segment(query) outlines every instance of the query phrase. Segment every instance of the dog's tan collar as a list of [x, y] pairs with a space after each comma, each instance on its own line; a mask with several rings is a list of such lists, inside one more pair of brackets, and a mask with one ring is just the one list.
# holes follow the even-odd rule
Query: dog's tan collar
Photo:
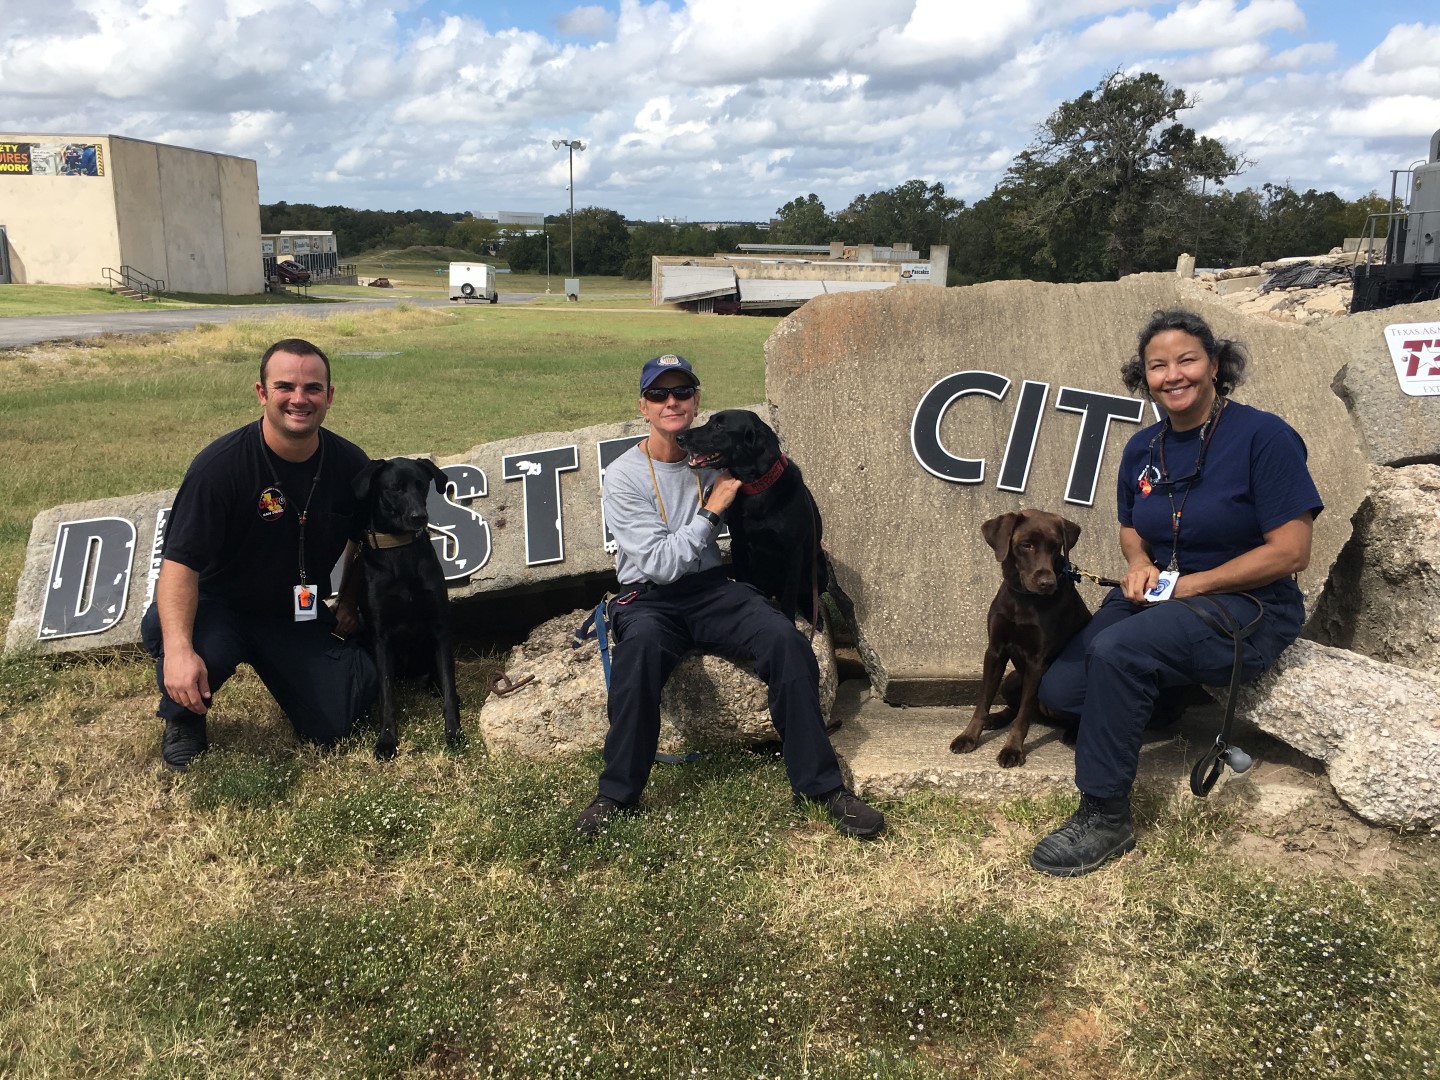
[[384, 549], [405, 547], [427, 535], [423, 529], [412, 533], [377, 533], [373, 531], [368, 531], [363, 535], [363, 540], [366, 545], [374, 549]]
[[766, 490], [776, 482], [788, 464], [788, 460], [782, 453], [768, 471], [756, 480], [742, 484], [740, 490], [743, 494], [750, 495], [758, 494]]

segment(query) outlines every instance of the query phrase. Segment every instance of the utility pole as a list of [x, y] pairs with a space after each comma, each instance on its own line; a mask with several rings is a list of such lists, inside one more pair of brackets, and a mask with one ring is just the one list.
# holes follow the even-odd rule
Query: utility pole
[[562, 145], [568, 148], [569, 154], [569, 172], [570, 182], [569, 186], [570, 204], [570, 276], [575, 278], [574, 227], [574, 171], [573, 164], [574, 152], [585, 150], [585, 145], [582, 141], [573, 139], [552, 140], [552, 148], [558, 150]]

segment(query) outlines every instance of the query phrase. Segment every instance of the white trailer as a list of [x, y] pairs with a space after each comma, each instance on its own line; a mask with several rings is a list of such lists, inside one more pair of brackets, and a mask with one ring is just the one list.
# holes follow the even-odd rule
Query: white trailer
[[498, 301], [495, 269], [492, 265], [483, 263], [450, 262], [449, 267], [449, 294], [451, 300], [485, 300], [492, 304]]

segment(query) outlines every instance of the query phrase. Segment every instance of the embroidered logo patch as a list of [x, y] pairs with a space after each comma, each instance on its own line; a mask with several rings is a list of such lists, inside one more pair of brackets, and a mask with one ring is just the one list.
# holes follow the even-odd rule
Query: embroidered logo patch
[[665, 366], [674, 366], [680, 363], [679, 357], [673, 354], [667, 354], [658, 358], [658, 364]]
[[257, 506], [257, 511], [262, 520], [269, 521], [277, 520], [283, 516], [286, 504], [283, 492], [279, 488], [271, 486], [266, 488], [261, 492]]

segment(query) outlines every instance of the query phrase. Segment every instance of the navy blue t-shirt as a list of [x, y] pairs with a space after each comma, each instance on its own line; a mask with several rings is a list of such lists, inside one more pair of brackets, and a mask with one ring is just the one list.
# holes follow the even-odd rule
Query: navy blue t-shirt
[[[1166, 568], [1172, 557], [1171, 507], [1181, 511], [1178, 562], [1182, 573], [1205, 572], [1263, 544], [1265, 533], [1308, 512], [1317, 516], [1324, 506], [1306, 465], [1307, 451], [1302, 438], [1278, 416], [1229, 400], [1217, 419], [1199, 476], [1192, 479], [1201, 446], [1201, 427], [1164, 433], [1164, 471], [1174, 483], [1161, 483], [1161, 424], [1150, 425], [1131, 438], [1122, 455], [1117, 490], [1119, 524], [1133, 527], [1145, 542], [1157, 567]], [[1290, 577], [1269, 586], [1249, 591], [1262, 598], [1299, 595]], [[1150, 494], [1141, 491], [1142, 474], [1151, 478]]]

